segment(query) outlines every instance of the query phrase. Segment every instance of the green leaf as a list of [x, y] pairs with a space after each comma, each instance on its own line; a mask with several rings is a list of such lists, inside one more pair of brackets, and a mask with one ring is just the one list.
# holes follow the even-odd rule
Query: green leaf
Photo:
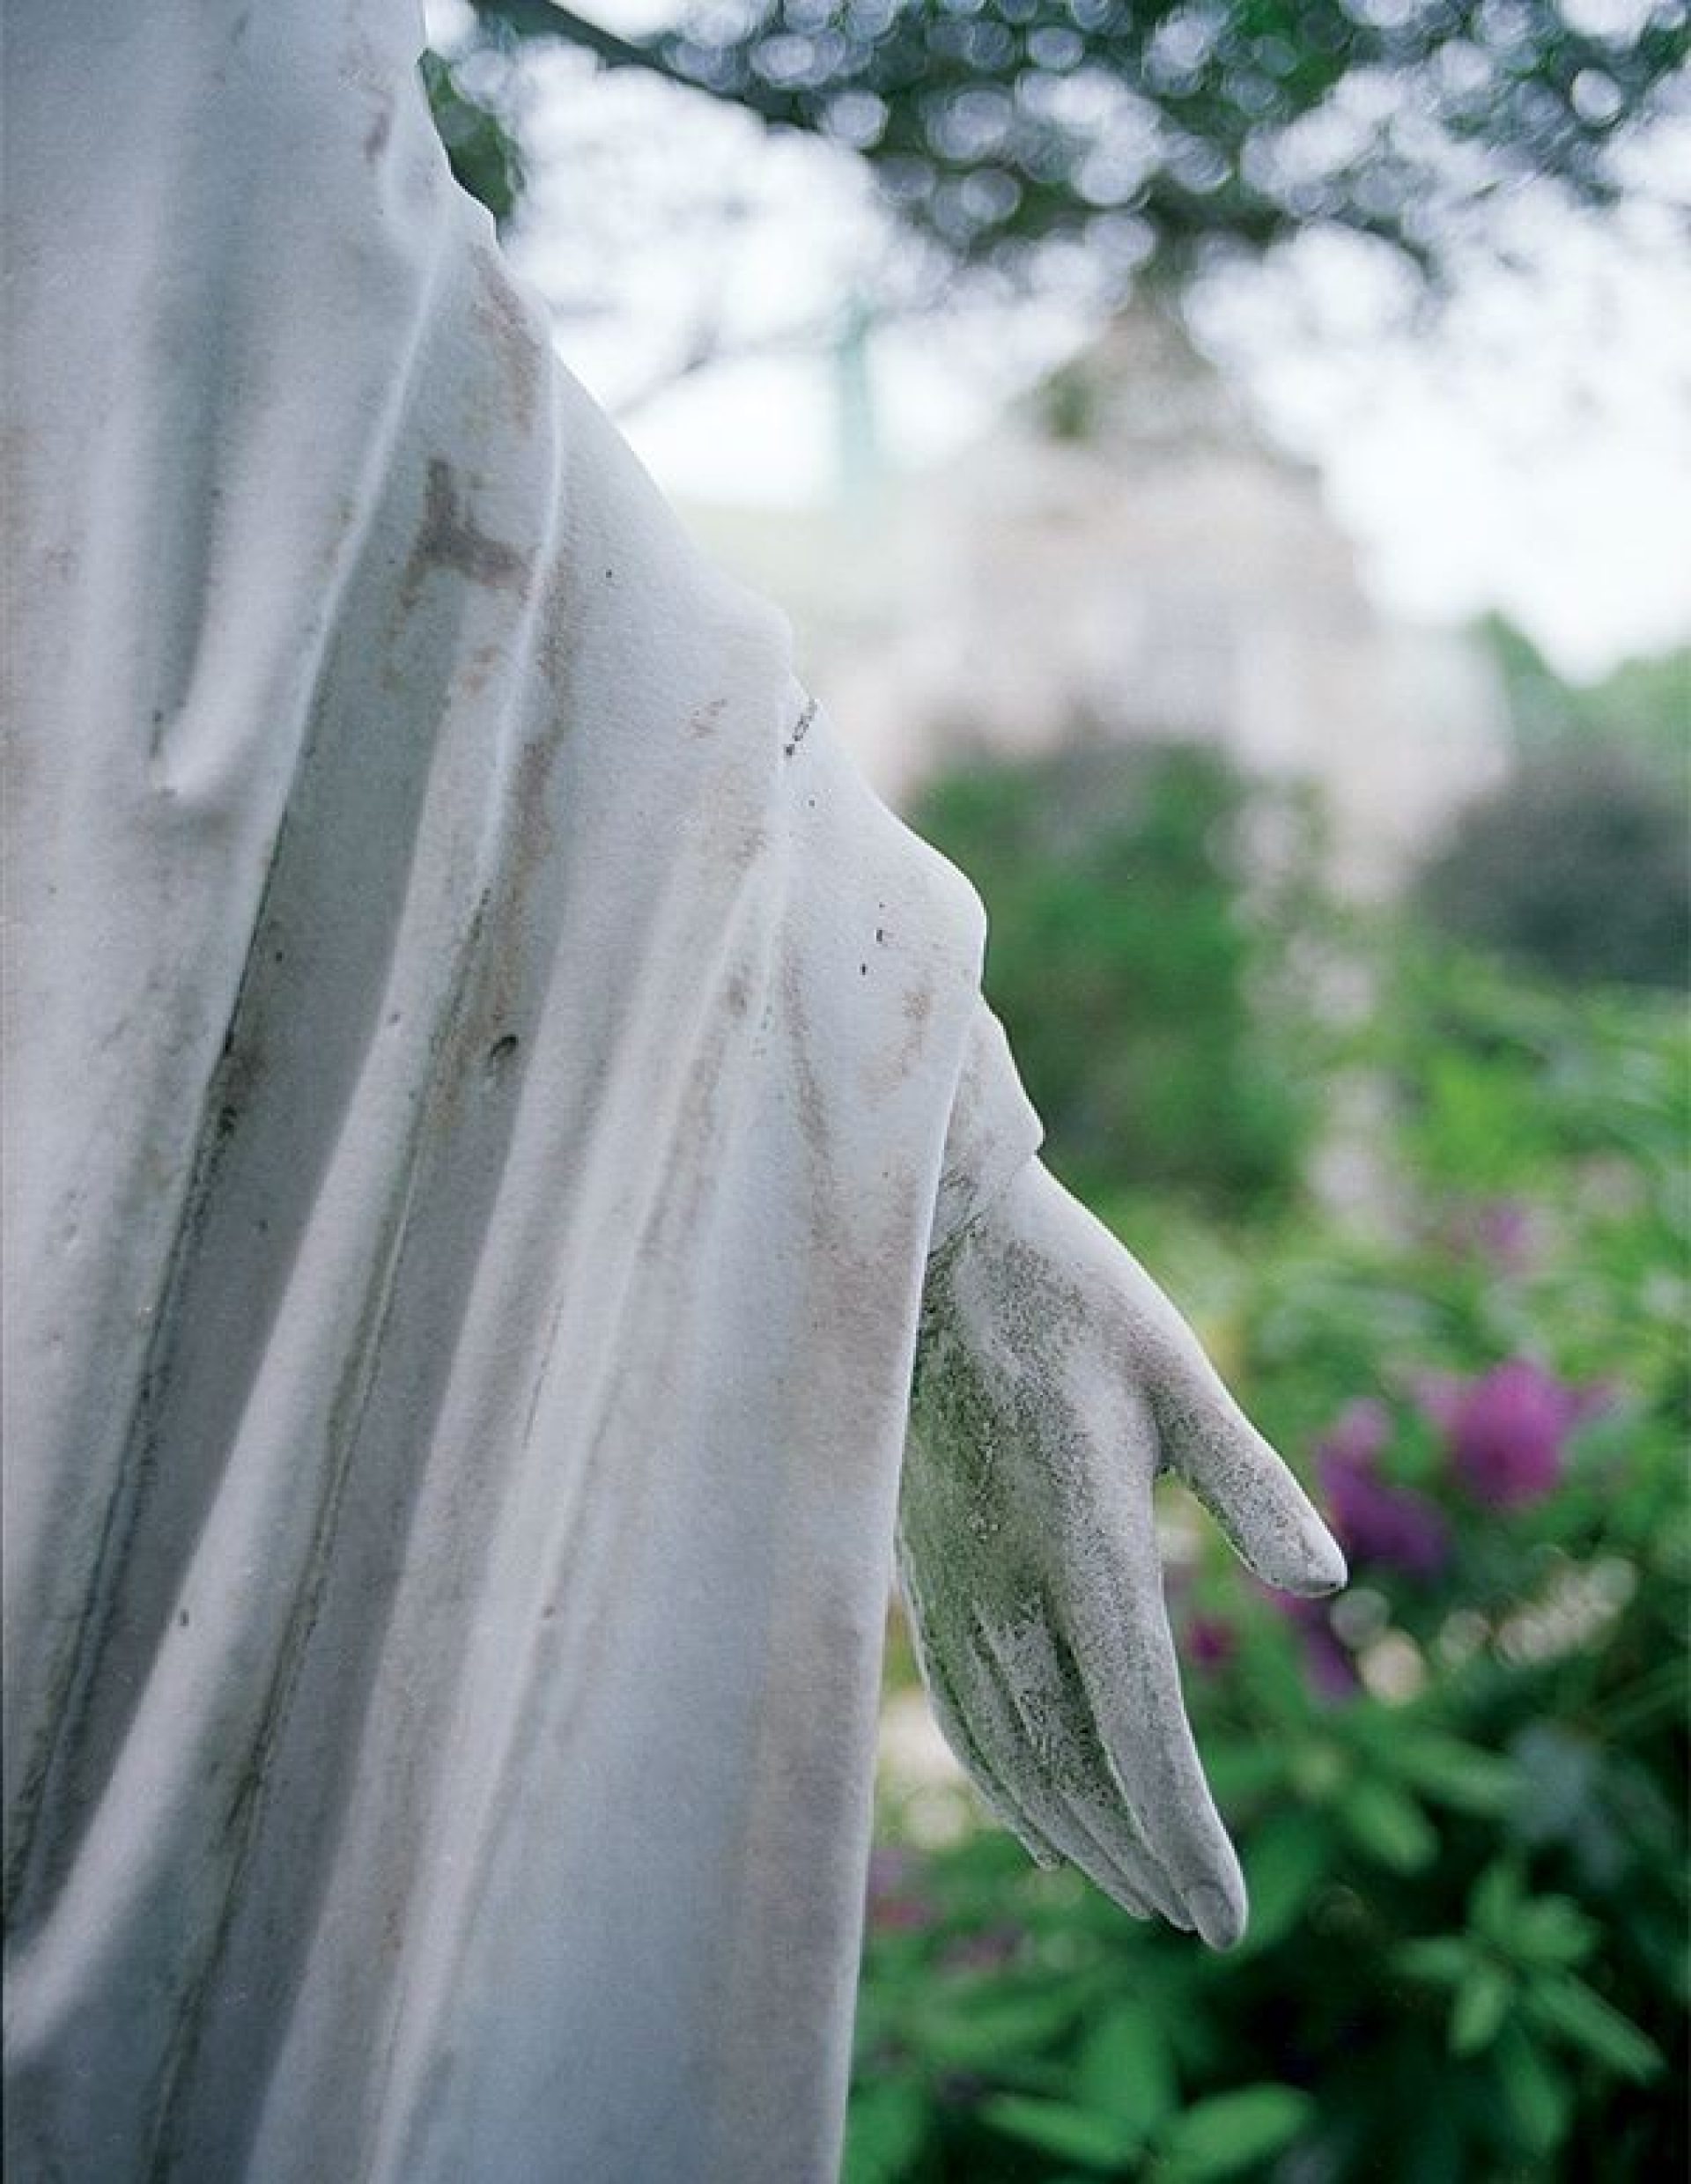
[[1472, 2056], [1490, 2045], [1495, 2039], [1507, 2017], [1516, 1984], [1508, 1973], [1495, 1962], [1482, 1959], [1474, 1962], [1457, 1993], [1451, 2014], [1450, 2037], [1452, 2052], [1458, 2056]]
[[1582, 2049], [1613, 2073], [1643, 2084], [1656, 2076], [1664, 2062], [1659, 2050], [1643, 2032], [1583, 1981], [1569, 1974], [1535, 1983], [1528, 1989], [1527, 2008], [1535, 2023]]
[[1275, 1789], [1286, 1776], [1287, 1764], [1283, 1750], [1272, 1740], [1252, 1745], [1241, 1741], [1220, 1744], [1213, 1752], [1206, 1752], [1205, 1765], [1214, 1794], [1222, 1809], [1250, 1804]]
[[1113, 2006], [1083, 2040], [1074, 2085], [1081, 2104], [1089, 2111], [1112, 2118], [1133, 2134], [1136, 2143], [1143, 2143], [1177, 2107], [1178, 2091], [1169, 2045], [1156, 2011], [1141, 2002], [1126, 2002]]
[[1463, 1937], [1451, 1936], [1409, 1939], [1395, 1946], [1390, 1953], [1390, 1962], [1407, 1976], [1440, 1985], [1455, 1987], [1466, 1978], [1473, 1958], [1473, 1945]]
[[1288, 2147], [1306, 2126], [1314, 2113], [1315, 2102], [1307, 2092], [1266, 2083], [1202, 2099], [1185, 2113], [1166, 2137], [1170, 2174], [1183, 2184], [1207, 2184], [1207, 2180], [1231, 2177], [1264, 2163]]
[[930, 2114], [927, 2102], [918, 2086], [906, 2082], [875, 2084], [853, 2094], [849, 2113], [847, 2135], [840, 2184], [897, 2184], [912, 2168], [926, 2146], [929, 2133]]
[[1511, 1952], [1522, 1906], [1523, 1890], [1519, 1874], [1512, 1864], [1499, 1861], [1488, 1867], [1476, 1884], [1469, 1900], [1471, 1924]]
[[1252, 1911], [1242, 1954], [1251, 1954], [1275, 1944], [1295, 1928], [1327, 1870], [1331, 1845], [1327, 1829], [1306, 1812], [1282, 1812], [1266, 1820], [1249, 1841], [1244, 1863]]
[[1428, 1732], [1386, 1740], [1382, 1752], [1399, 1775], [1436, 1803], [1482, 1817], [1495, 1817], [1508, 1809], [1518, 1789], [1518, 1774], [1508, 1760], [1451, 1737]]
[[1066, 2160], [1105, 2171], [1118, 2167], [1133, 2157], [1141, 2143], [1130, 2129], [1116, 2119], [1060, 2102], [1008, 2093], [986, 2100], [979, 2110], [982, 2121], [1005, 2135]]
[[1563, 2140], [1568, 2126], [1572, 2100], [1565, 2080], [1517, 2022], [1504, 2026], [1496, 2045], [1502, 2093], [1517, 2136], [1529, 2156], [1547, 2156]]
[[1375, 1777], [1355, 1782], [1338, 1806], [1340, 1821], [1355, 1843], [1372, 1859], [1394, 1871], [1409, 1873], [1423, 1870], [1436, 1856], [1440, 1838], [1415, 1802]]
[[1515, 1922], [1517, 1959], [1525, 1963], [1572, 1966], [1584, 1961], [1595, 1948], [1600, 1930], [1596, 1922], [1581, 1911], [1573, 1900], [1560, 1895], [1536, 1898], [1524, 1907]]
[[1325, 1804], [1334, 1797], [1353, 1770], [1349, 1756], [1326, 1739], [1312, 1739], [1293, 1746], [1286, 1770], [1294, 1789], [1304, 1802], [1317, 1806]]
[[419, 67], [432, 116], [454, 176], [462, 187], [480, 200], [501, 225], [511, 219], [525, 186], [526, 178], [521, 147], [499, 114], [467, 90], [454, 67], [432, 49], [422, 55]]
[[1043, 2049], [1065, 2033], [1085, 2005], [1085, 1993], [1067, 1983], [1006, 1996], [987, 1983], [949, 1991], [920, 2012], [918, 2028], [923, 2049], [937, 2062], [956, 2068], [990, 2070], [1008, 2062], [1019, 2062]]
[[1566, 1836], [1601, 1797], [1602, 1758], [1589, 1738], [1573, 1733], [1556, 1722], [1535, 1722], [1510, 1738], [1510, 1755], [1517, 1767], [1522, 1790], [1510, 1818], [1512, 1831], [1529, 1844]]

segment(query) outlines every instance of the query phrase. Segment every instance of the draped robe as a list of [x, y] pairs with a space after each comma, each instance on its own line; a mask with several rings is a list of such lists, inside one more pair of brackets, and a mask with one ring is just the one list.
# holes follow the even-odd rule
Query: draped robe
[[125, 11], [57, 0], [10, 26], [6, 264], [9, 337], [5, 1566], [9, 2173], [17, 2182], [248, 2178], [266, 2184], [825, 2178], [837, 2158], [867, 1845], [875, 1696], [899, 1456], [925, 1259], [1030, 1155], [1037, 1133], [977, 992], [982, 919], [967, 886], [868, 794], [793, 673], [781, 621], [703, 565], [614, 434], [550, 357], [543, 315], [503, 269], [486, 216], [453, 188], [414, 77], [421, 31], [404, 4], [174, 0]]

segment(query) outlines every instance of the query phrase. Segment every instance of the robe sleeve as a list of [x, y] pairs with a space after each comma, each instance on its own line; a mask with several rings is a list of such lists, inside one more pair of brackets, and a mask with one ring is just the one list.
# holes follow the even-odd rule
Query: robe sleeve
[[930, 1258], [949, 1248], [991, 1208], [1022, 1168], [1037, 1155], [1044, 1135], [1041, 1124], [1018, 1076], [1002, 1027], [984, 1001], [978, 1003], [967, 1037], [946, 1135], [930, 1242]]

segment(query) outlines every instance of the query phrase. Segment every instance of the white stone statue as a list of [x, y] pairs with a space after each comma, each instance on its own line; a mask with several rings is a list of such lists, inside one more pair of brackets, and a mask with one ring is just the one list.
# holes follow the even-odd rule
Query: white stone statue
[[790, 671], [781, 623], [702, 565], [612, 432], [551, 359], [543, 315], [503, 270], [485, 216], [453, 188], [415, 80], [421, 26], [405, 0], [161, 0], [142, 10], [54, 0], [9, 25], [6, 196], [9, 360], [5, 1516], [7, 2174], [13, 2183], [810, 2184], [836, 2162], [861, 1906], [882, 1628], [919, 1315], [924, 1328], [900, 1525], [910, 1597], [936, 1704], [991, 1800], [1037, 1853], [1071, 1858], [1120, 1902], [1229, 1939], [1244, 1916], [1239, 1875], [1191, 1750], [1162, 1603], [1148, 1498], [1159, 1464], [1184, 1472], [1263, 1575], [1301, 1590], [1339, 1582], [1339, 1555], [1292, 1480], [1236, 1413], [1170, 1307], [1033, 1159], [1038, 1133], [976, 986], [982, 921], [965, 884], [872, 800]]

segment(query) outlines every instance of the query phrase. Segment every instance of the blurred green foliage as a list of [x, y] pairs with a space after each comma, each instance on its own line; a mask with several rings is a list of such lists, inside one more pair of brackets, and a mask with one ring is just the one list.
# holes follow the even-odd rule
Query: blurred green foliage
[[[1687, 2038], [1686, 1643], [1691, 1568], [1684, 1462], [1691, 1406], [1684, 1332], [1691, 1288], [1691, 1066], [1682, 1009], [1668, 996], [1539, 987], [1403, 926], [1348, 934], [1349, 1007], [1303, 1035], [1333, 1095], [1329, 1135], [1353, 1138], [1348, 1207], [1293, 1194], [1244, 1228], [1125, 1180], [1098, 1201], [1200, 1324], [1259, 1421], [1307, 1477], [1348, 1542], [1354, 1583], [1330, 1605], [1281, 1602], [1244, 1577], [1189, 1507], [1172, 1498], [1169, 1593], [1199, 1745], [1246, 1864], [1254, 1909], [1245, 1942], [1228, 1957], [1125, 1917], [1070, 1872], [1036, 1872], [1009, 1839], [984, 1826], [946, 1848], [917, 1848], [889, 1804], [872, 1879], [846, 2184], [1079, 2184], [1082, 2179], [1270, 2179], [1275, 2184], [1659, 2179], [1687, 2173], [1686, 2111], [1677, 2068]], [[1052, 984], [1051, 1039], [1074, 993]]]
[[1619, 982], [1672, 988], [1682, 985], [1691, 960], [1691, 869], [1687, 860], [1687, 807], [1658, 771], [1629, 755], [1600, 747], [1544, 750], [1522, 762], [1497, 789], [1471, 807], [1421, 877], [1421, 895], [1429, 915], [1451, 935], [1511, 956], [1538, 971], [1577, 984]]
[[548, 38], [739, 104], [774, 124], [824, 136], [862, 157], [900, 214], [953, 256], [1014, 264], [1052, 243], [1079, 243], [1124, 281], [1148, 264], [1178, 276], [1214, 244], [1259, 250], [1315, 224], [1380, 238], [1424, 265], [1481, 229], [1523, 178], [1550, 177], [1574, 200], [1601, 204], [1640, 186], [1646, 170], [1618, 151], [1637, 128], [1673, 111], [1691, 35], [1682, 0], [1613, 10], [1576, 9], [1548, 0], [683, 0], [650, 33], [626, 38], [556, 0], [474, 0], [483, 49]]
[[1532, 970], [1578, 985], [1615, 982], [1680, 989], [1691, 961], [1691, 652], [1629, 663], [1594, 686], [1581, 688], [1559, 679], [1525, 638], [1495, 623], [1487, 634], [1503, 674], [1517, 749], [1510, 777], [1464, 814], [1421, 878], [1420, 895], [1425, 915], [1454, 938], [1513, 957]]
[[521, 147], [508, 117], [485, 100], [464, 80], [464, 72], [432, 50], [425, 54], [419, 66], [434, 123], [443, 143], [453, 173], [462, 188], [485, 205], [502, 227], [514, 213], [526, 178]]
[[1524, 755], [1597, 743], [1675, 771], [1683, 786], [1691, 757], [1691, 648], [1625, 660], [1593, 683], [1575, 683], [1558, 675], [1526, 636], [1501, 617], [1492, 616], [1480, 625], [1475, 635], [1498, 667], [1517, 742]]
[[1046, 1125], [1049, 1159], [1073, 1188], [1097, 1196], [1125, 1174], [1215, 1204], [1258, 1207], [1284, 1195], [1296, 1179], [1315, 1116], [1311, 1088], [1296, 1067], [1296, 1016], [1257, 1006], [1257, 986], [1283, 954], [1286, 930], [1313, 853], [1313, 835], [1296, 800], [1281, 800], [1279, 831], [1297, 845], [1287, 861], [1298, 880], [1266, 899], [1249, 874], [1245, 784], [1224, 756], [1200, 746], [1075, 748], [1049, 759], [978, 767], [935, 781], [913, 814], [917, 829], [968, 873], [983, 895], [991, 921], [986, 977], [987, 996], [1007, 1025], [1028, 1090]]

